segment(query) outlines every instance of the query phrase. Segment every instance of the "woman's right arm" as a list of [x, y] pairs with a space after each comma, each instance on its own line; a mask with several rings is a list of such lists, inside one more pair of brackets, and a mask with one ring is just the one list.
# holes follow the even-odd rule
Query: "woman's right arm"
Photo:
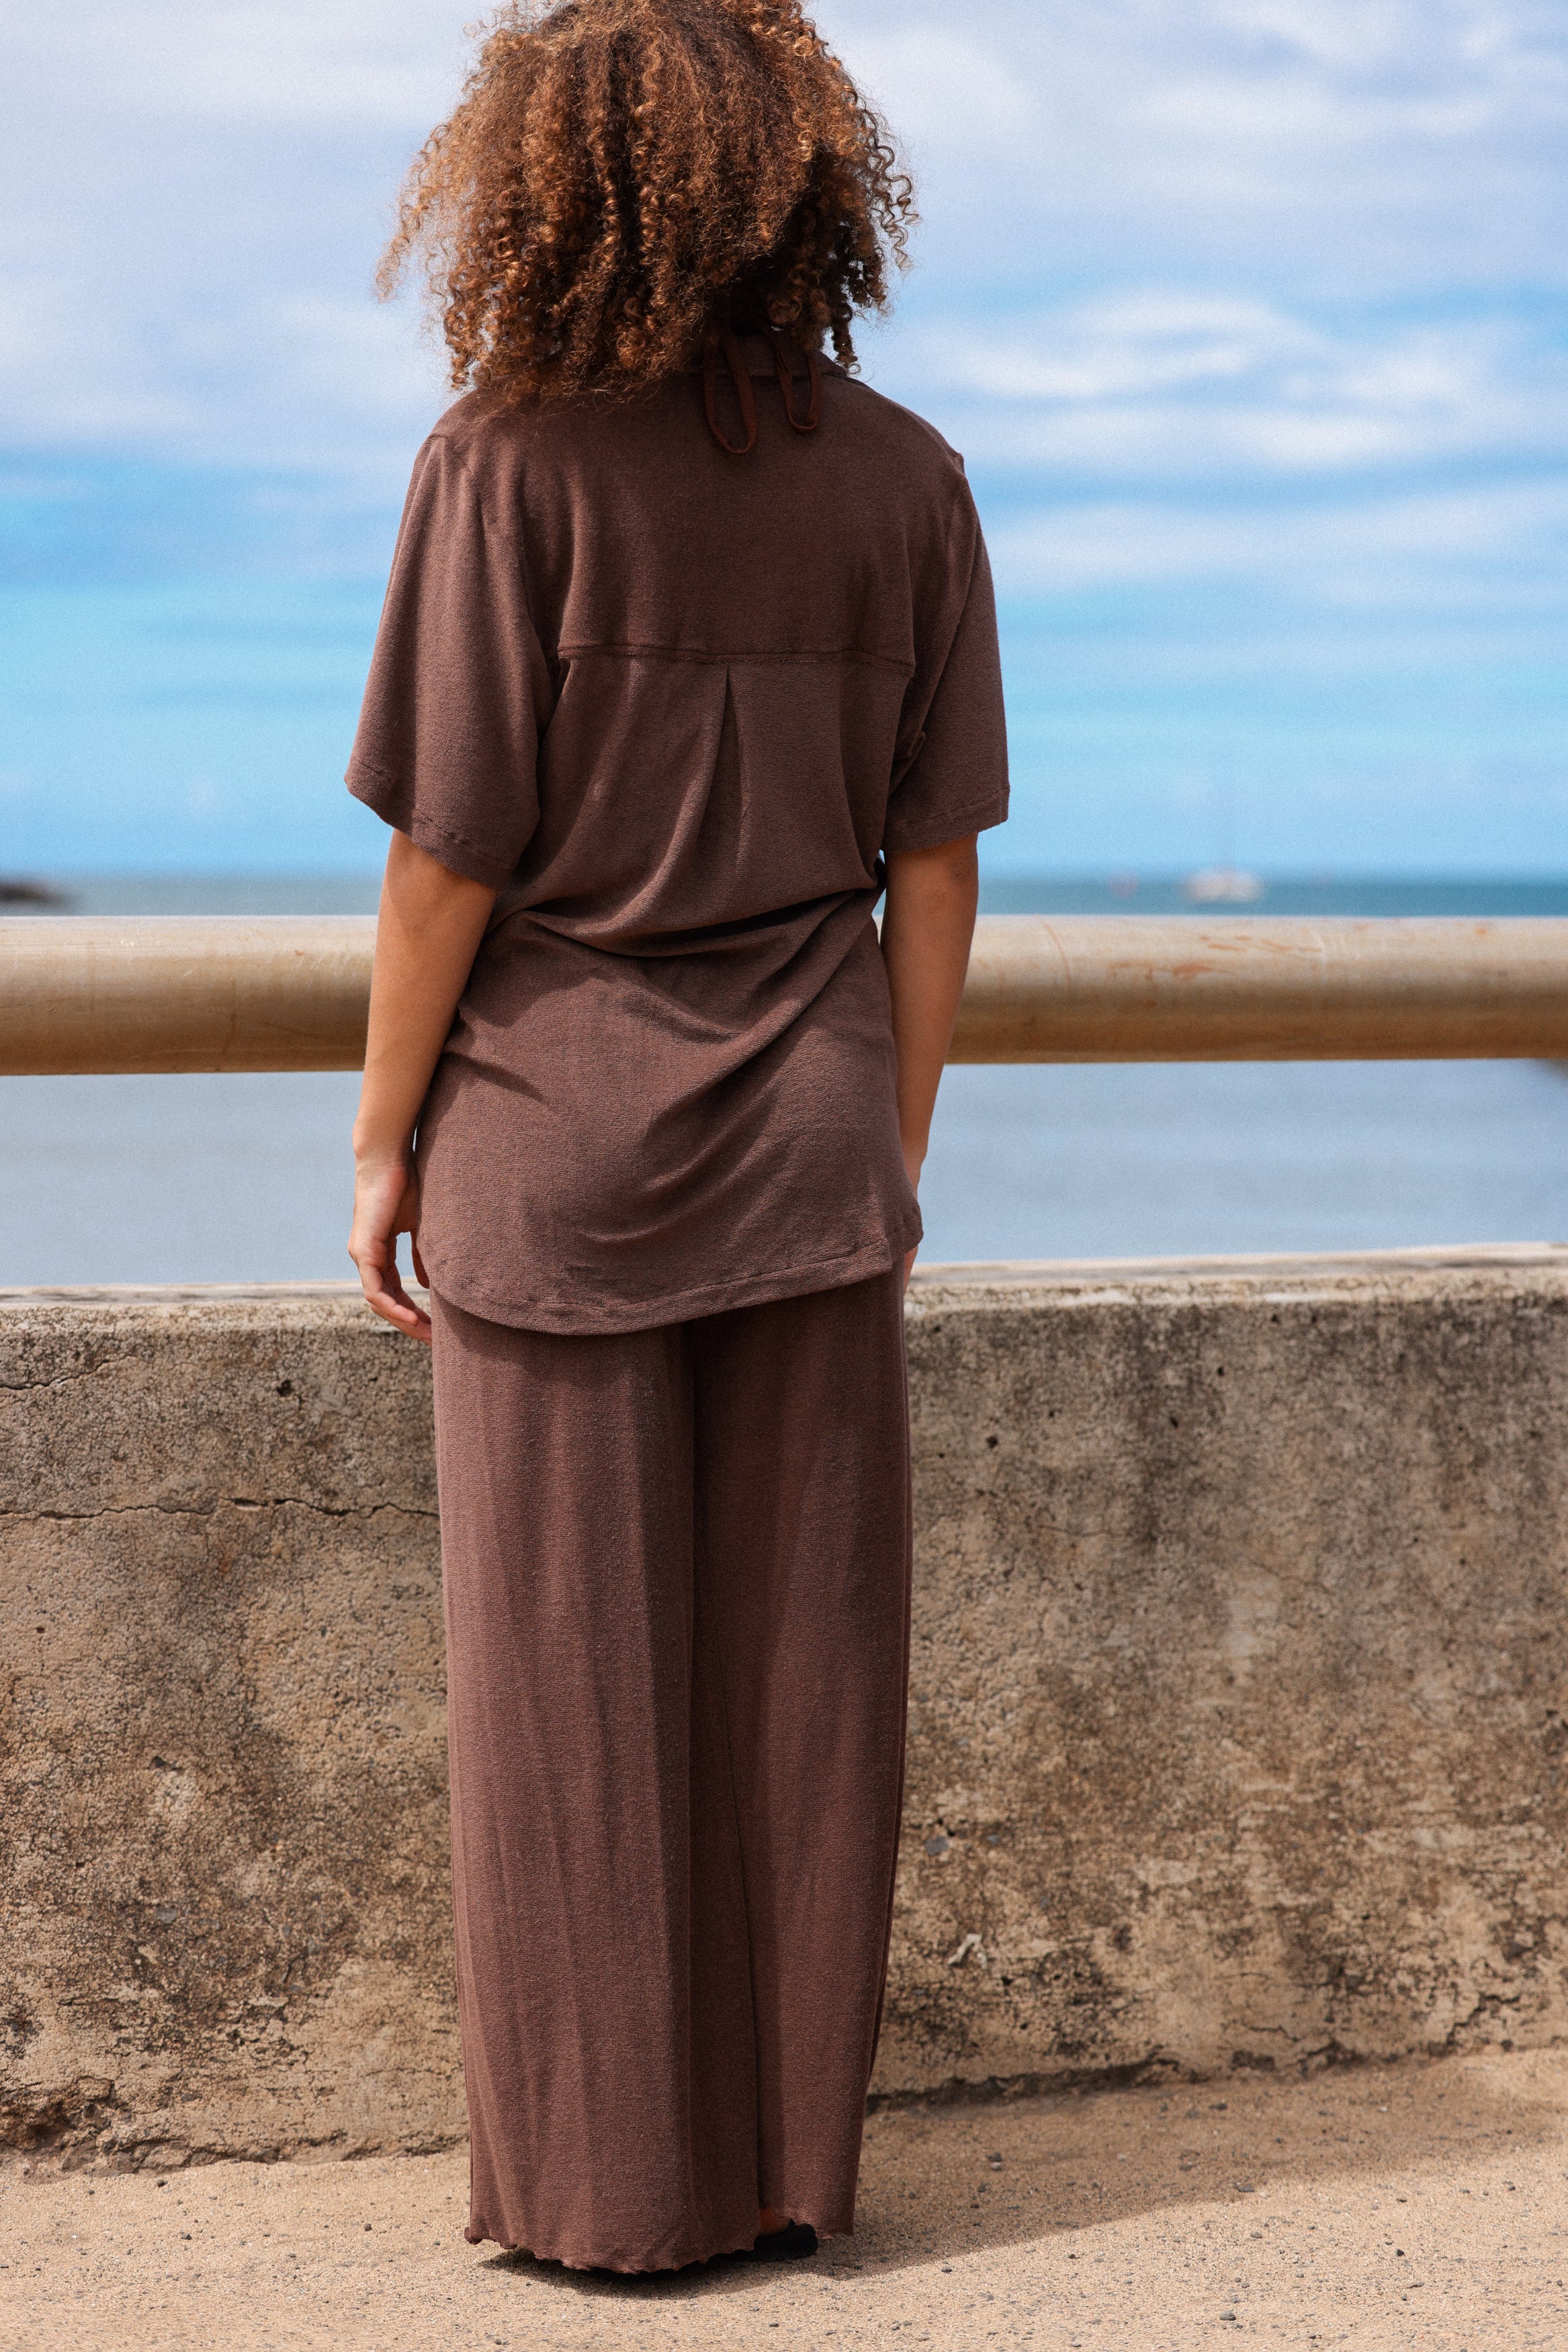
[[430, 1319], [407, 1295], [396, 1265], [397, 1236], [405, 1230], [413, 1236], [415, 1273], [425, 1281], [418, 1249], [419, 1197], [412, 1149], [417, 1119], [494, 904], [496, 890], [447, 869], [401, 832], [392, 833], [378, 918], [363, 1086], [353, 1136], [356, 1168], [355, 1202], [349, 1252], [358, 1267], [366, 1298], [377, 1314], [419, 1340], [430, 1342]]

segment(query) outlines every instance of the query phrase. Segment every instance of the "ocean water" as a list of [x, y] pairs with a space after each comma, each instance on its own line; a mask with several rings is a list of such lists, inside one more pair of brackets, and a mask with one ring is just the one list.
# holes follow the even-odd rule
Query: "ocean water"
[[[946, 1074], [922, 1194], [928, 1260], [1155, 1256], [1568, 1239], [1568, 1072], [1529, 1062], [958, 1067]], [[0, 1285], [266, 1281], [342, 1276], [351, 1177], [349, 1135], [358, 1082], [352, 1073], [0, 1079]], [[362, 877], [93, 877], [72, 883], [73, 911], [143, 913], [350, 912], [374, 908], [375, 879]], [[1382, 884], [1326, 879], [1270, 882], [1258, 913], [1568, 915], [1568, 885], [1494, 881]], [[1165, 912], [1185, 904], [1173, 879], [1122, 881], [1016, 879], [987, 884], [990, 911]]]
[[[81, 875], [45, 884], [60, 894], [57, 912], [89, 915], [374, 913], [380, 872], [355, 873]], [[1568, 916], [1568, 881], [1495, 877], [1412, 879], [1346, 879], [1326, 877], [1259, 877], [1260, 895], [1254, 903], [1231, 911], [1261, 916], [1377, 917], [1446, 916]], [[1180, 877], [1127, 873], [1106, 878], [1003, 874], [988, 875], [982, 881], [981, 911], [1158, 914], [1194, 911]], [[1225, 908], [1203, 907], [1206, 917], [1225, 913]]]

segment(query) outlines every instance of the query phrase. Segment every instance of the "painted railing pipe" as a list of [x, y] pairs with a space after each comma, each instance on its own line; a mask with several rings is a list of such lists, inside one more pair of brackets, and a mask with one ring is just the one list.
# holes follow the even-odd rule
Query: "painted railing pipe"
[[976, 1062], [1372, 1059], [1568, 1055], [1568, 919], [1281, 920], [1179, 916], [1165, 918], [994, 918], [978, 926], [952, 1058]]
[[[1246, 917], [984, 917], [980, 919], [951, 1057], [954, 1062], [1115, 1062], [1526, 1056], [1568, 1059], [1568, 919], [1255, 920]], [[349, 1069], [362, 1060], [374, 923], [371, 918], [91, 919], [28, 917], [0, 920], [0, 1074]]]
[[348, 1069], [362, 1065], [375, 925], [374, 918], [22, 918], [0, 919], [0, 1073], [128, 1073]]

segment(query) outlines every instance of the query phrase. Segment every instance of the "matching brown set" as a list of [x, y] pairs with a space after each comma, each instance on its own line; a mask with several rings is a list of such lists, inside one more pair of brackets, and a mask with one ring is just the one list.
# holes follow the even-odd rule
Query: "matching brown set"
[[717, 370], [681, 376], [633, 402], [515, 409], [471, 397], [448, 412], [417, 458], [350, 768], [350, 790], [436, 858], [499, 894], [420, 1121], [421, 1251], [431, 1277], [446, 1620], [458, 1987], [473, 2156], [469, 2233], [579, 2265], [653, 2270], [750, 2246], [763, 2203], [828, 2232], [849, 2229], [885, 1963], [900, 1808], [909, 1612], [909, 1474], [900, 1268], [922, 1228], [899, 1149], [888, 987], [873, 919], [883, 853], [929, 847], [1001, 822], [1008, 803], [1001, 691], [988, 558], [960, 461], [931, 427], [819, 355], [747, 336]]

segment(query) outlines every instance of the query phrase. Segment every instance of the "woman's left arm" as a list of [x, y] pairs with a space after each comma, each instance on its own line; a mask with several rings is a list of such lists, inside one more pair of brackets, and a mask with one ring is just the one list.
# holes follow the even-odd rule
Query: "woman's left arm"
[[419, 1194], [412, 1149], [416, 1122], [494, 904], [496, 890], [447, 869], [401, 832], [393, 832], [382, 892], [372, 976], [364, 1077], [353, 1137], [356, 1169], [355, 1202], [349, 1252], [358, 1268], [366, 1298], [378, 1315], [428, 1345], [431, 1321], [408, 1296], [396, 1265], [397, 1237], [406, 1230], [413, 1239], [415, 1274], [426, 1281], [418, 1249]]
[[[939, 1085], [963, 992], [977, 906], [978, 871], [976, 838], [969, 835], [933, 847], [886, 854], [886, 900], [881, 940], [890, 992], [896, 1066], [896, 1097], [901, 1142], [910, 1184], [917, 1192]], [[906, 1286], [916, 1253], [911, 1250], [904, 1260]]]

